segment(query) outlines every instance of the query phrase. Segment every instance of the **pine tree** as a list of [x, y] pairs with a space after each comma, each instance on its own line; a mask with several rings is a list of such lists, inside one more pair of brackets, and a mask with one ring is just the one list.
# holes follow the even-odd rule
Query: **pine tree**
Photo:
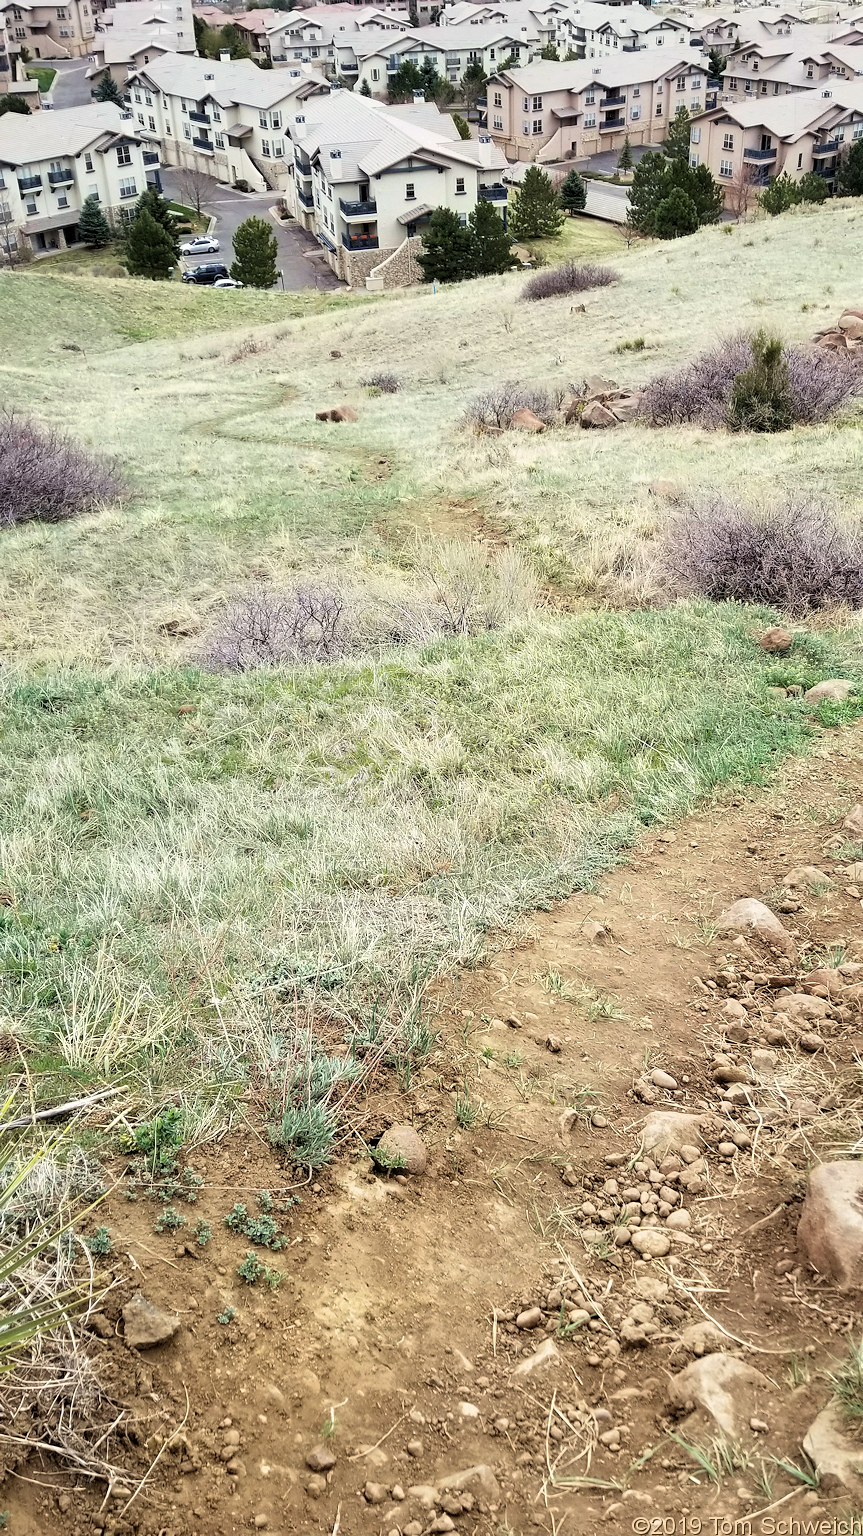
[[126, 106], [122, 92], [108, 70], [104, 71], [93, 93], [93, 99], [99, 102], [110, 102], [122, 107]]
[[674, 118], [669, 125], [668, 133], [662, 145], [663, 150], [667, 158], [673, 161], [688, 165], [690, 153], [690, 142], [691, 120], [689, 112], [685, 106], [681, 105], [677, 110]]
[[492, 203], [484, 199], [480, 199], [469, 217], [468, 223], [472, 242], [473, 272], [476, 276], [498, 274], [509, 270], [518, 263], [512, 252], [512, 240]]
[[618, 171], [629, 172], [633, 166], [633, 158], [632, 151], [628, 134], [625, 137], [618, 157], [617, 166]]
[[129, 229], [125, 250], [125, 264], [132, 275], [145, 277], [153, 280], [169, 278], [175, 261], [173, 247], [166, 231], [146, 209], [136, 216]]
[[13, 93], [6, 95], [0, 96], [0, 115], [10, 112], [22, 115], [31, 115], [31, 110], [29, 104], [24, 97]]
[[787, 173], [783, 172], [780, 176], [774, 178], [765, 191], [758, 199], [759, 205], [765, 212], [772, 216], [778, 215], [795, 205], [801, 200], [799, 186]]
[[530, 166], [526, 172], [520, 187], [514, 195], [510, 213], [510, 226], [515, 237], [524, 240], [555, 237], [560, 234], [564, 221], [559, 198], [547, 173], [536, 166]]
[[457, 130], [460, 138], [467, 141], [471, 136], [470, 126], [463, 116], [457, 113], [452, 113], [452, 119], [453, 123]]
[[681, 187], [672, 187], [667, 197], [660, 201], [653, 215], [653, 232], [659, 239], [672, 239], [694, 233], [699, 228], [699, 218], [695, 204], [687, 192]]
[[540, 59], [547, 61], [560, 61], [560, 56], [557, 47], [553, 44], [546, 44], [540, 52]]
[[863, 140], [859, 140], [852, 145], [847, 155], [841, 159], [837, 167], [835, 183], [836, 194], [840, 196], [863, 196]]
[[715, 79], [720, 79], [724, 74], [727, 67], [727, 60], [726, 56], [722, 54], [720, 49], [716, 47], [712, 47], [708, 52], [709, 68], [709, 77]]
[[369, 83], [366, 79], [363, 79], [359, 89], [359, 94], [365, 97], [371, 97], [371, 91]]
[[[706, 165], [694, 167], [679, 159], [666, 159], [664, 154], [649, 152], [641, 158], [633, 173], [626, 219], [630, 227], [645, 235], [659, 234], [654, 225], [659, 208], [675, 188], [681, 190], [693, 204], [697, 217], [697, 226], [717, 222], [723, 207], [723, 189], [714, 179]], [[674, 237], [681, 232], [668, 210], [664, 211], [662, 220], [663, 238]], [[676, 208], [681, 218], [683, 206], [677, 198], [670, 213]]]
[[474, 276], [473, 255], [473, 242], [471, 232], [460, 223], [459, 216], [450, 208], [440, 207], [433, 212], [426, 231], [422, 237], [423, 250], [416, 259], [423, 273], [424, 281], [456, 282]]
[[562, 184], [559, 194], [561, 205], [570, 216], [585, 209], [587, 197], [587, 189], [584, 181], [577, 171], [573, 170], [568, 173]]
[[172, 250], [175, 259], [179, 259], [179, 241], [176, 220], [162, 194], [154, 187], [148, 187], [138, 200], [135, 212], [135, 216], [146, 210], [163, 227], [171, 242]]
[[272, 288], [277, 280], [278, 243], [272, 227], [262, 218], [252, 216], [239, 225], [234, 235], [235, 260], [231, 267], [231, 276], [246, 286], [265, 289]]
[[788, 368], [783, 353], [782, 341], [779, 337], [761, 330], [752, 337], [752, 364], [735, 377], [728, 412], [728, 425], [734, 430], [773, 432], [785, 430], [793, 424], [793, 409]]
[[428, 100], [433, 99], [441, 78], [433, 58], [426, 58], [420, 67], [421, 89]]
[[85, 245], [96, 248], [104, 248], [112, 242], [112, 233], [101, 207], [97, 196], [94, 194], [87, 197], [82, 206], [78, 221], [78, 236]]
[[801, 202], [822, 203], [828, 198], [829, 190], [824, 178], [813, 171], [803, 174], [798, 184], [798, 189]]
[[[461, 80], [462, 97], [468, 109], [475, 107], [477, 101], [483, 93], [487, 78], [480, 63], [474, 62], [467, 65]], [[505, 68], [506, 64], [500, 67]]]
[[388, 86], [388, 93], [390, 101], [395, 103], [409, 99], [415, 92], [423, 90], [423, 78], [417, 65], [410, 60], [405, 60], [393, 74], [390, 79]]

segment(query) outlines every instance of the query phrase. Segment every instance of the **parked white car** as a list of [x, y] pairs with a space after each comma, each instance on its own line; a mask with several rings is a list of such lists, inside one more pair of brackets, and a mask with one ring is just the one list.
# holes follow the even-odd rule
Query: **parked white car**
[[217, 279], [212, 287], [226, 289], [226, 288], [235, 289], [239, 289], [244, 287], [243, 283], [230, 277]]
[[219, 252], [220, 248], [218, 240], [208, 236], [200, 236], [180, 244], [180, 251], [182, 256], [194, 256]]

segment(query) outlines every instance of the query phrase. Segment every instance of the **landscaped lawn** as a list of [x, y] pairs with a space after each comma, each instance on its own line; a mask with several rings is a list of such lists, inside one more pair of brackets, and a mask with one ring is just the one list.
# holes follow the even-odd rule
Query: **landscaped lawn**
[[585, 216], [577, 215], [573, 217], [567, 217], [560, 235], [554, 239], [523, 242], [533, 251], [537, 252], [548, 262], [554, 264], [570, 259], [597, 260], [618, 252], [627, 246], [623, 228], [606, 221]]
[[27, 68], [27, 78], [38, 80], [40, 93], [44, 95], [49, 92], [56, 76], [56, 70], [50, 67], [36, 66], [31, 66]]

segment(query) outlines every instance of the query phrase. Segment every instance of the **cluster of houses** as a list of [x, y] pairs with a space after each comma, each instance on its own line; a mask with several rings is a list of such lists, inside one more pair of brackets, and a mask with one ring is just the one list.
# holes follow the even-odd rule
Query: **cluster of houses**
[[[410, 0], [410, 4], [313, 4], [289, 11], [192, 5], [186, 0], [69, 0], [60, 4], [0, 0], [0, 90], [24, 94], [32, 115], [0, 114], [0, 234], [39, 252], [74, 242], [76, 217], [85, 196], [95, 195], [115, 221], [148, 182], [158, 184], [160, 164], [185, 168], [250, 191], [269, 192], [317, 239], [340, 278], [390, 286], [416, 277], [416, 249], [432, 209], [444, 203], [466, 221], [479, 200], [492, 201], [506, 218], [508, 163], [581, 164], [598, 153], [661, 143], [681, 105], [691, 114], [690, 163], [706, 165], [726, 189], [726, 204], [740, 212], [757, 189], [783, 171], [796, 178], [813, 171], [832, 182], [840, 156], [863, 134], [863, 14], [840, 2], [830, 16], [766, 5], [693, 7], [593, 0]], [[22, 66], [21, 51], [31, 58], [86, 58], [93, 81], [108, 72], [124, 94], [125, 106], [95, 105], [55, 112]], [[408, 62], [459, 87], [467, 71], [484, 76], [469, 138], [462, 140], [450, 113], [419, 96], [398, 105], [388, 102], [391, 80]], [[195, 47], [195, 19], [214, 29], [230, 21], [248, 44], [248, 58], [200, 58]]]

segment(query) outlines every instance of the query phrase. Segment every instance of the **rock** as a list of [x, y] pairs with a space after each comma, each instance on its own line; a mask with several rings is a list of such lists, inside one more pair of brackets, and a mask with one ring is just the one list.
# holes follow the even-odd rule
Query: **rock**
[[332, 1449], [324, 1443], [319, 1443], [308, 1452], [305, 1459], [307, 1467], [314, 1472], [325, 1472], [332, 1469], [336, 1464], [336, 1457]]
[[671, 1091], [678, 1087], [677, 1081], [674, 1077], [660, 1069], [654, 1069], [650, 1075], [650, 1082], [655, 1086], [659, 1088]]
[[532, 1329], [543, 1326], [544, 1320], [542, 1310], [537, 1306], [527, 1309], [518, 1314], [516, 1318], [516, 1326], [521, 1329]]
[[559, 1054], [562, 1049], [562, 1041], [557, 1037], [553, 1035], [548, 1035], [545, 1041], [545, 1046], [546, 1050], [553, 1054]]
[[680, 1112], [660, 1110], [652, 1112], [646, 1117], [642, 1132], [642, 1144], [645, 1152], [683, 1152], [683, 1148], [688, 1146], [694, 1150], [696, 1158], [701, 1155], [697, 1148], [704, 1117]]
[[863, 1446], [850, 1440], [845, 1433], [840, 1409], [830, 1404], [818, 1414], [804, 1437], [803, 1449], [815, 1468], [822, 1486], [828, 1485], [825, 1491], [829, 1491], [829, 1480], [834, 1479], [845, 1488], [850, 1489], [859, 1495], [863, 1490], [860, 1479], [863, 1475]]
[[774, 626], [765, 631], [759, 639], [758, 644], [765, 651], [772, 654], [786, 654], [791, 648], [793, 641], [793, 635], [782, 627]]
[[671, 1241], [664, 1231], [654, 1227], [647, 1227], [634, 1230], [631, 1236], [632, 1245], [641, 1256], [649, 1258], [656, 1258], [663, 1257], [669, 1253], [671, 1246]]
[[413, 1439], [407, 1443], [406, 1449], [407, 1454], [416, 1459], [422, 1457], [424, 1448], [422, 1439]]
[[587, 377], [584, 383], [582, 392], [588, 399], [616, 392], [618, 388], [616, 382], [599, 375], [592, 375]]
[[589, 400], [581, 412], [579, 417], [580, 425], [584, 428], [613, 428], [619, 424], [615, 415], [597, 400]]
[[501, 1490], [495, 1474], [489, 1465], [481, 1463], [444, 1476], [438, 1480], [438, 1488], [442, 1491], [447, 1490], [461, 1492], [472, 1491], [480, 1495], [491, 1504], [499, 1504], [501, 1497]]
[[411, 1125], [397, 1124], [390, 1127], [380, 1139], [373, 1152], [376, 1161], [380, 1161], [384, 1166], [415, 1175], [422, 1175], [426, 1171], [428, 1160], [425, 1144]]
[[546, 425], [538, 415], [528, 408], [521, 408], [513, 414], [511, 425], [513, 429], [522, 430], [534, 433], [541, 433], [546, 429]]
[[809, 1054], [815, 1054], [824, 1049], [825, 1049], [825, 1042], [819, 1034], [813, 1031], [808, 1031], [801, 1034], [798, 1039], [798, 1047]]
[[326, 1477], [321, 1474], [316, 1474], [309, 1478], [305, 1486], [307, 1495], [315, 1500], [321, 1497], [327, 1492], [327, 1484]]
[[719, 1064], [714, 1070], [712, 1075], [715, 1082], [727, 1085], [750, 1082], [752, 1077], [751, 1071], [745, 1066], [730, 1064]]
[[752, 1066], [757, 1072], [762, 1073], [768, 1072], [775, 1067], [778, 1059], [776, 1051], [765, 1049], [757, 1049], [752, 1051], [751, 1058], [751, 1062]]
[[863, 1162], [842, 1160], [819, 1164], [811, 1170], [797, 1230], [798, 1248], [802, 1258], [815, 1269], [832, 1281], [844, 1292], [863, 1287]]
[[863, 836], [863, 805], [857, 804], [852, 809], [845, 818], [842, 823], [843, 829], [853, 832], [859, 836]]
[[672, 1211], [666, 1219], [666, 1227], [671, 1230], [678, 1231], [687, 1229], [691, 1224], [691, 1216], [688, 1210], [681, 1208]]
[[761, 1372], [725, 1353], [715, 1352], [694, 1361], [669, 1382], [668, 1403], [671, 1412], [678, 1414], [701, 1410], [727, 1437], [736, 1438], [740, 1425], [752, 1416], [751, 1400], [758, 1390], [770, 1386]]
[[[610, 937], [608, 928], [594, 920], [586, 920], [582, 925], [580, 930], [581, 936], [585, 938], [592, 944], [604, 944], [608, 942]], [[848, 878], [858, 878], [851, 874]]]
[[852, 681], [844, 679], [829, 679], [823, 681], [806, 691], [803, 696], [805, 702], [816, 703], [826, 699], [841, 702], [845, 700], [854, 690], [854, 685]]
[[815, 866], [798, 866], [788, 872], [782, 882], [783, 888], [793, 891], [798, 889], [812, 891], [821, 888], [825, 890], [832, 889], [833, 882], [829, 876]]
[[717, 928], [719, 932], [732, 932], [759, 939], [772, 950], [787, 957], [792, 963], [796, 961], [796, 947], [791, 936], [779, 919], [766, 905], [754, 898], [743, 898], [732, 904], [719, 918]]
[[640, 394], [635, 392], [629, 393], [620, 392], [606, 405], [619, 423], [626, 423], [636, 419], [639, 413], [641, 398]]
[[388, 1491], [385, 1485], [375, 1482], [367, 1481], [364, 1487], [363, 1493], [367, 1503], [374, 1505], [380, 1504], [386, 1501], [388, 1497]]
[[165, 1311], [151, 1303], [139, 1291], [122, 1309], [125, 1341], [132, 1347], [139, 1350], [157, 1346], [171, 1341], [180, 1329], [181, 1323], [179, 1316]]
[[514, 1379], [521, 1379], [542, 1370], [559, 1367], [560, 1361], [560, 1354], [552, 1338], [546, 1338], [533, 1355], [522, 1360], [515, 1368], [512, 1374]]
[[676, 1351], [687, 1351], [698, 1357], [721, 1350], [725, 1338], [718, 1327], [707, 1319], [690, 1324], [682, 1330], [680, 1337], [675, 1347]]

